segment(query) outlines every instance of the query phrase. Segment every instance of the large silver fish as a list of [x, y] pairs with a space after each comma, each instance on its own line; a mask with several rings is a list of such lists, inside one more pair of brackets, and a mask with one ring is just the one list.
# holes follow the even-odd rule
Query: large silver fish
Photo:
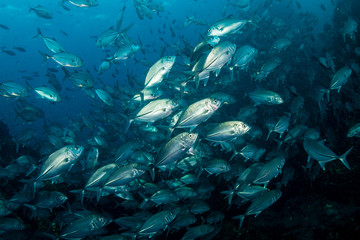
[[65, 171], [69, 169], [76, 161], [82, 153], [84, 149], [84, 147], [77, 145], [68, 145], [56, 151], [49, 156], [42, 165], [40, 172], [36, 180], [51, 180], [59, 176]]
[[61, 101], [61, 97], [59, 93], [59, 92], [54, 89], [47, 87], [37, 87], [39, 88], [35, 88], [34, 90], [40, 97], [41, 98], [49, 100], [53, 102], [57, 102]]
[[222, 142], [235, 140], [237, 138], [243, 135], [249, 131], [251, 127], [243, 122], [241, 121], [228, 121], [219, 124], [212, 129], [208, 132], [204, 139], [215, 142]]
[[284, 102], [282, 98], [279, 94], [272, 91], [266, 90], [256, 90], [254, 91], [249, 93], [249, 95], [250, 99], [254, 102], [255, 106], [258, 105], [262, 104], [269, 105], [274, 105], [281, 104]]
[[251, 22], [250, 20], [229, 19], [227, 18], [228, 19], [223, 19], [216, 22], [212, 24], [208, 30], [207, 36], [216, 36], [220, 37], [236, 33], [240, 31], [242, 27], [244, 27], [246, 23]]
[[269, 207], [274, 203], [282, 196], [282, 192], [278, 190], [273, 190], [266, 192], [252, 201], [251, 205], [248, 208], [244, 215], [241, 215], [233, 217], [233, 219], [240, 219], [240, 223], [239, 228], [242, 226], [245, 216], [253, 215], [257, 216], [264, 210]]
[[144, 88], [147, 88], [155, 86], [160, 84], [164, 78], [170, 71], [174, 64], [176, 59], [176, 56], [165, 56], [160, 59], [151, 67], [150, 68], [147, 74], [145, 79]]
[[330, 90], [337, 89], [339, 93], [341, 88], [345, 83], [346, 83], [351, 75], [352, 71], [351, 67], [345, 66], [344, 67], [338, 70], [333, 77], [330, 84]]
[[197, 133], [192, 133], [184, 132], [179, 134], [167, 142], [163, 147], [159, 153], [156, 159], [155, 164], [156, 166], [167, 165], [175, 162], [181, 159], [189, 149], [193, 146], [197, 139], [198, 135]]
[[62, 0], [62, 3], [68, 2], [75, 6], [80, 7], [94, 7], [98, 5], [97, 0]]
[[270, 161], [265, 164], [255, 178], [256, 179], [252, 182], [255, 184], [264, 184], [264, 187], [266, 187], [270, 181], [274, 178], [276, 178], [279, 173], [281, 173], [282, 167], [284, 166], [285, 162], [285, 156], [282, 154], [281, 154]]
[[55, 54], [58, 53], [62, 52], [66, 52], [66, 49], [62, 46], [54, 39], [47, 37], [44, 36], [41, 31], [39, 27], [37, 30], [38, 34], [33, 38], [37, 37], [41, 37], [43, 40], [46, 46], [49, 50]]
[[327, 147], [325, 146], [323, 141], [311, 139], [309, 138], [305, 138], [303, 145], [305, 150], [309, 156], [308, 155], [308, 160], [309, 162], [310, 158], [315, 159], [320, 165], [323, 170], [325, 170], [325, 164], [334, 160], [338, 159], [343, 163], [346, 168], [350, 170], [350, 166], [346, 160], [347, 155], [349, 154], [353, 147], [350, 148], [350, 149], [340, 156], [339, 156]]
[[164, 210], [155, 214], [146, 220], [143, 224], [138, 232], [138, 234], [142, 236], [146, 236], [150, 238], [155, 235], [160, 231], [166, 229], [170, 222], [171, 222], [175, 219], [176, 215], [174, 212], [168, 210]]
[[43, 63], [45, 63], [48, 59], [52, 59], [57, 63], [62, 66], [67, 67], [80, 67], [84, 65], [84, 63], [82, 59], [78, 56], [72, 53], [66, 52], [60, 52], [56, 53], [52, 56], [49, 55], [43, 52], [39, 51], [39, 52], [43, 57], [44, 58]]
[[215, 98], [205, 98], [190, 105], [182, 114], [176, 124], [174, 128], [189, 128], [193, 129], [199, 125], [199, 124], [208, 120], [221, 105], [221, 102]]

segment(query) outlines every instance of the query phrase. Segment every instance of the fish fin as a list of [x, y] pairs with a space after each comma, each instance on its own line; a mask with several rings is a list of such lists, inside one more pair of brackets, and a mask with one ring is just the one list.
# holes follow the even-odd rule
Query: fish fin
[[346, 162], [346, 157], [350, 152], [353, 148], [352, 146], [350, 149], [339, 157], [339, 159], [344, 165], [347, 169], [351, 170], [351, 169], [347, 161]]
[[79, 193], [80, 195], [80, 199], [82, 207], [83, 206], [85, 191], [85, 189], [79, 189], [77, 190], [73, 190], [69, 191], [72, 193], [76, 193], [74, 194]]
[[39, 51], [40, 55], [43, 57], [42, 66], [43, 66], [48, 59], [51, 58], [49, 55], [41, 51]]
[[39, 27], [37, 29], [37, 35], [33, 36], [33, 38], [43, 37], [43, 36]]
[[137, 193], [144, 199], [142, 203], [140, 204], [139, 208], [142, 209], [149, 200], [150, 199], [146, 197], [143, 193], [139, 192]]
[[102, 194], [102, 188], [98, 187], [100, 188], [98, 188], [96, 194], [97, 192], [97, 201], [98, 203]]
[[197, 73], [194, 78], [196, 87], [196, 89], [198, 89], [200, 81], [199, 76], [199, 74]]
[[267, 142], [272, 132], [272, 130], [269, 130], [269, 132], [267, 136], [266, 140]]
[[320, 167], [325, 171], [325, 163], [327, 162], [319, 162]]
[[234, 67], [230, 67], [229, 69], [230, 73], [230, 78], [231, 82], [233, 82], [234, 76]]
[[242, 227], [245, 216], [246, 215], [239, 215], [235, 216], [231, 219], [239, 219], [240, 221], [239, 225], [239, 229], [241, 229], [241, 227]]
[[130, 119], [130, 118], [123, 114], [119, 113], [120, 116], [124, 118], [128, 121], [127, 124], [126, 129], [125, 127], [125, 132], [126, 134], [129, 129], [131, 125], [134, 120], [135, 119]]
[[230, 159], [228, 160], [231, 161], [238, 155], [239, 155], [239, 152], [235, 150]]
[[36, 219], [37, 215], [37, 207], [33, 205], [28, 204], [24, 204], [24, 206], [30, 209], [31, 209], [32, 213], [30, 218], [32, 219]]

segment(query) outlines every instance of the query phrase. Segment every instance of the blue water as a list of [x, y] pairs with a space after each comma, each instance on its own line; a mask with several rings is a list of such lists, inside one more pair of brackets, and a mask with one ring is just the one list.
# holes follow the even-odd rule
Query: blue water
[[[293, 34], [290, 50], [286, 52], [280, 69], [290, 66], [289, 81], [297, 86], [301, 96], [307, 97], [305, 106], [310, 108], [300, 114], [292, 126], [302, 121], [306, 126], [321, 129], [321, 138], [329, 139], [328, 147], [339, 153], [358, 143], [348, 139], [336, 146], [330, 144], [337, 142], [346, 135], [345, 131], [358, 121], [356, 113], [342, 122], [340, 115], [333, 117], [336, 121], [329, 117], [318, 118], [318, 104], [311, 99], [309, 78], [314, 77], [316, 84], [327, 88], [334, 73], [323, 69], [317, 60], [329, 51], [336, 60], [336, 70], [347, 64], [358, 62], [358, 55], [353, 54], [353, 48], [360, 46], [356, 40], [347, 39], [343, 41], [340, 30], [350, 13], [350, 9], [342, 6], [347, 6], [346, 1], [341, 1], [337, 6], [329, 0], [312, 1], [308, 0], [252, 0], [249, 10], [242, 10], [227, 3], [237, 1], [205, 0], [177, 0], [161, 1], [164, 11], [152, 12], [152, 19], [140, 19], [136, 13], [133, 1], [98, 0], [98, 6], [89, 8], [79, 8], [65, 1], [64, 6], [70, 11], [63, 8], [59, 0], [52, 1], [46, 0], [0, 0], [0, 24], [8, 27], [9, 31], [0, 27], [0, 48], [16, 52], [15, 57], [0, 52], [0, 83], [12, 81], [25, 86], [29, 84], [32, 88], [49, 85], [46, 75], [48, 67], [59, 70], [55, 74], [62, 87], [60, 94], [63, 101], [54, 103], [38, 98], [35, 92], [29, 88], [30, 96], [23, 99], [44, 111], [45, 117], [28, 124], [16, 115], [14, 109], [19, 99], [0, 96], [0, 120], [8, 126], [11, 136], [15, 137], [25, 128], [32, 128], [38, 133], [33, 144], [47, 141], [45, 125], [58, 124], [63, 127], [67, 127], [72, 120], [81, 121], [81, 116], [93, 117], [93, 111], [99, 113], [105, 106], [97, 96], [93, 100], [87, 96], [68, 79], [63, 81], [64, 74], [60, 67], [51, 59], [42, 65], [43, 59], [39, 51], [52, 55], [41, 38], [34, 38], [39, 27], [44, 36], [56, 39], [66, 50], [79, 56], [84, 60], [85, 65], [77, 70], [89, 71], [95, 79], [95, 88], [102, 88], [106, 86], [132, 89], [127, 81], [138, 81], [136, 92], [140, 90], [150, 66], [163, 56], [177, 55], [175, 69], [182, 69], [177, 65], [183, 65], [181, 51], [189, 57], [192, 50], [205, 36], [210, 25], [224, 18], [253, 19], [264, 14], [264, 21], [256, 22], [257, 27], [250, 25], [242, 32], [230, 37], [239, 46], [249, 44], [259, 49], [259, 57], [247, 72], [243, 71], [241, 76], [246, 76], [233, 88], [241, 91], [232, 93], [232, 87], [225, 89], [239, 101], [224, 116], [230, 118], [217, 117], [217, 122], [224, 121], [236, 116], [237, 110], [247, 104], [247, 92], [260, 88], [287, 89], [287, 82], [279, 87], [275, 83], [276, 79], [271, 77], [267, 83], [252, 83], [250, 75], [256, 73], [269, 55], [266, 55], [272, 43], [278, 38], [283, 37], [284, 31], [277, 34], [277, 27], [272, 23], [277, 19], [283, 20], [287, 30]], [[96, 38], [104, 31], [114, 25], [125, 3], [126, 7], [121, 29], [133, 24], [132, 28], [127, 32], [129, 39], [138, 44], [142, 43], [145, 53], [138, 51], [135, 55], [119, 64], [112, 64], [111, 69], [100, 75], [96, 72], [103, 60], [115, 52], [117, 47], [100, 48], [96, 46]], [[265, 138], [268, 130], [265, 126], [266, 118], [282, 116], [289, 108], [272, 109], [264, 107], [257, 113]], [[44, 19], [29, 11], [29, 7], [34, 7], [39, 5], [46, 7], [53, 15], [53, 19]], [[204, 95], [215, 93], [213, 77], [209, 84], [209, 91], [200, 83], [200, 89], [190, 98], [194, 102]], [[301, 142], [290, 154], [301, 158], [295, 158], [297, 167], [307, 164]], [[190, 24], [187, 28], [183, 26], [185, 19], [191, 15], [207, 23], [205, 25]], [[347, 96], [342, 91], [338, 94], [332, 91], [334, 97], [331, 103], [339, 103], [339, 109], [345, 110], [340, 98]], [[87, 141], [91, 134], [86, 133], [77, 137], [78, 144], [87, 145]], [[276, 145], [275, 141], [258, 140], [265, 147]], [[109, 152], [115, 151], [120, 146], [117, 138], [112, 144]], [[112, 111], [123, 113], [118, 99]], [[312, 19], [309, 24], [304, 31], [303, 18]], [[12, 47], [23, 47], [27, 52], [18, 52]], [[351, 78], [358, 80], [358, 73], [354, 70]], [[342, 45], [325, 45], [334, 40]], [[331, 26], [331, 31], [324, 33], [324, 26]], [[98, 120], [99, 125], [106, 126], [105, 120]], [[353, 109], [358, 109], [355, 103], [351, 102]], [[123, 129], [116, 129], [123, 135], [125, 125]], [[255, 86], [250, 89], [242, 88], [250, 85]], [[340, 15], [343, 22], [336, 22]], [[147, 62], [151, 65], [142, 64], [137, 61]], [[287, 92], [289, 100], [294, 96]], [[71, 72], [77, 69], [66, 68]], [[357, 16], [351, 16], [358, 22]], [[327, 115], [325, 109], [322, 116]], [[175, 35], [170, 31], [171, 26]], [[31, 76], [31, 80], [24, 79]], [[222, 70], [223, 75], [227, 70]], [[270, 152], [274, 149], [266, 149]]]

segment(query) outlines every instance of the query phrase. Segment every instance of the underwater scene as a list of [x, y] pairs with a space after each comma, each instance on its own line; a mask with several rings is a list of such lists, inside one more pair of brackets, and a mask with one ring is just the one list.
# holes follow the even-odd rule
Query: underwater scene
[[360, 37], [358, 24], [360, 20], [360, 1], [355, 0], [55, 0], [0, 0], [0, 240], [45, 239], [131, 240], [138, 239], [264, 240], [360, 239]]

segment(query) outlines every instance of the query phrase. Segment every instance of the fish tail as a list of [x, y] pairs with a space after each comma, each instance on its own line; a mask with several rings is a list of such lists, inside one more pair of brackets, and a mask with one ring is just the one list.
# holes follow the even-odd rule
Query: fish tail
[[137, 193], [144, 199], [142, 203], [140, 204], [139, 208], [142, 209], [149, 200], [150, 199], [146, 197], [143, 193], [139, 192]]
[[272, 130], [269, 130], [269, 132], [267, 136], [266, 140], [267, 142], [272, 132]]
[[260, 28], [260, 26], [254, 22], [254, 21], [250, 19], [249, 21], [248, 19], [248, 23], [249, 23], [257, 28]]
[[33, 36], [33, 38], [43, 37], [43, 36], [39, 27], [37, 29], [37, 35]]
[[24, 204], [24, 206], [30, 209], [31, 209], [32, 213], [31, 212], [31, 217], [29, 218], [33, 219], [36, 219], [37, 215], [37, 207], [33, 205], [28, 204]]
[[348, 155], [353, 148], [352, 146], [349, 150], [348, 150], [343, 154], [339, 157], [339, 159], [344, 165], [347, 169], [351, 170], [351, 169], [347, 161], [346, 160], [347, 155]]
[[98, 188], [97, 191], [97, 201], [98, 203], [102, 194], [102, 188]]
[[51, 58], [49, 55], [41, 51], [39, 51], [40, 55], [44, 58], [43, 59], [42, 65], [44, 65], [45, 62], [50, 58]]
[[60, 69], [62, 69], [65, 75], [64, 76], [63, 81], [65, 81], [65, 79], [70, 77], [71, 75], [69, 71], [67, 70], [65, 70], [67, 69], [63, 67]]
[[234, 190], [228, 190], [226, 191], [221, 192], [221, 193], [226, 195], [225, 198], [228, 198], [228, 203], [230, 207], [233, 198], [234, 192]]
[[83, 206], [85, 191], [85, 189], [80, 189], [78, 190], [73, 190], [69, 192], [74, 193], [79, 193], [80, 195], [80, 199], [82, 207]]
[[242, 227], [245, 216], [246, 215], [237, 215], [239, 216], [234, 216], [233, 219], [239, 219], [240, 221], [239, 225], [239, 229], [241, 229], [241, 227]]
[[231, 161], [238, 155], [239, 155], [239, 152], [235, 149], [235, 150], [232, 155], [230, 159], [228, 160]]

